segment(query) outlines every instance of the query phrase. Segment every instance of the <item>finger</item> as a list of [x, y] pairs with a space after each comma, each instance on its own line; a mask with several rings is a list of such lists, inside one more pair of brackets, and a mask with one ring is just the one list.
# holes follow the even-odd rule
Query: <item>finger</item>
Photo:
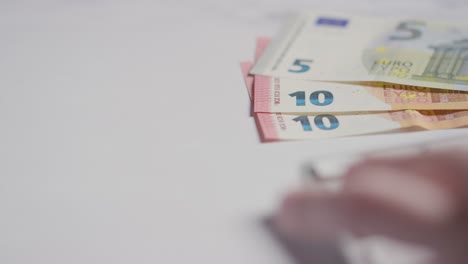
[[293, 193], [286, 198], [277, 216], [277, 224], [279, 229], [289, 236], [301, 239], [313, 239], [334, 238], [345, 230], [361, 235], [381, 234], [419, 243], [425, 243], [445, 232], [446, 226], [457, 210], [453, 199], [443, 189], [439, 189], [436, 185], [405, 173], [405, 171], [392, 171], [378, 170], [374, 167], [365, 173], [361, 171], [364, 176], [357, 178], [357, 182], [342, 193], [336, 194], [323, 192], [319, 193], [307, 191]]
[[[467, 184], [468, 160], [468, 152], [459, 150], [455, 150], [450, 152], [426, 153], [421, 155], [409, 157], [388, 159], [390, 158], [370, 158], [351, 167], [346, 178], [351, 182], [353, 181], [352, 177], [360, 175], [355, 171], [368, 166], [383, 166], [409, 170], [414, 173], [416, 177], [423, 177], [432, 180], [441, 185], [451, 188], [454, 186], [458, 189], [463, 189], [462, 192], [468, 188]], [[454, 190], [458, 193], [461, 191]]]
[[280, 233], [290, 238], [304, 240], [314, 240], [333, 239], [345, 229], [347, 225], [347, 220], [342, 215], [343, 204], [340, 196], [330, 192], [322, 191], [299, 191], [290, 194], [285, 198], [281, 206], [274, 219], [274, 223]]
[[370, 199], [377, 200], [382, 203], [387, 207], [391, 206], [397, 208], [401, 214], [405, 214], [420, 221], [435, 224], [443, 223], [457, 217], [464, 205], [464, 189], [458, 180], [462, 179], [444, 175], [447, 173], [434, 170], [422, 175], [419, 169], [402, 169], [394, 167], [370, 165], [354, 171], [350, 174], [346, 175], [343, 191], [343, 195], [350, 196], [369, 197]]
[[344, 187], [345, 189], [349, 186], [353, 186], [353, 183], [358, 183], [368, 181], [358, 179], [359, 177], [368, 177], [361, 172], [367, 170], [371, 167], [381, 168], [383, 170], [399, 169], [402, 171], [410, 172], [413, 177], [423, 178], [430, 181], [455, 196], [460, 201], [466, 204], [468, 200], [467, 198], [468, 182], [468, 152], [456, 151], [451, 152], [430, 153], [417, 156], [398, 159], [370, 159], [353, 166], [344, 177], [345, 181]]

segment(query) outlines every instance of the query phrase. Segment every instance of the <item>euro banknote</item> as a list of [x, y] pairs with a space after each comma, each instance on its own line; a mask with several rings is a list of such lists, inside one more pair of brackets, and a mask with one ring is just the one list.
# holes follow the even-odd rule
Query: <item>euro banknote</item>
[[422, 87], [383, 83], [376, 83], [369, 85], [360, 85], [341, 83], [333, 83], [319, 82], [286, 78], [277, 78], [265, 76], [255, 76], [254, 91], [254, 112], [261, 112], [306, 113], [335, 112], [374, 111], [385, 111], [409, 109], [424, 110], [445, 110], [468, 109], [468, 92], [451, 90], [433, 89]]
[[458, 128], [468, 126], [468, 111], [447, 111], [443, 110], [435, 111], [420, 110], [422, 111], [410, 110], [404, 110], [400, 111], [375, 113], [347, 114], [343, 113], [333, 114], [329, 113], [319, 114], [306, 114], [302, 115], [294, 114], [272, 113], [257, 113], [256, 116], [263, 142], [291, 140], [319, 139], [328, 138], [380, 133], [397, 132], [404, 131], [408, 129], [425, 130], [432, 130]]
[[[324, 112], [369, 111], [401, 110], [406, 109], [431, 110], [464, 109], [468, 108], [468, 92], [438, 89], [434, 89], [412, 86], [393, 84], [376, 83], [364, 85], [340, 83], [330, 83], [284, 78], [276, 78], [264, 76], [253, 76], [248, 73], [252, 66], [252, 62], [242, 62], [241, 67], [249, 94], [255, 90], [254, 112], [281, 112], [285, 113]], [[258, 37], [256, 43], [255, 59], [258, 59], [272, 40], [267, 37]], [[256, 79], [254, 90], [254, 79]]]
[[268, 47], [252, 70], [253, 74], [317, 81], [368, 82], [376, 81], [423, 87], [468, 91], [468, 26], [412, 19], [408, 20], [389, 19], [348, 15], [350, 14], [305, 12], [292, 19]]

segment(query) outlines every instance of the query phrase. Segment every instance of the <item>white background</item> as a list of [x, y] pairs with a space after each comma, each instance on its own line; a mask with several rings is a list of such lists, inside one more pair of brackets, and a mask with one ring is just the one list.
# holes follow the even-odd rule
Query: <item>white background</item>
[[413, 16], [468, 22], [466, 0], [417, 1], [403, 0], [333, 1], [202, 0], [117, 1], [103, 0], [35, 1], [0, 0], [0, 264], [44, 264], [85, 263], [89, 264], [156, 263], [290, 264], [289, 259], [261, 226], [261, 219], [274, 211], [282, 195], [298, 182], [300, 164], [304, 162], [337, 155], [463, 134], [466, 130], [441, 131], [288, 143], [260, 144], [253, 121], [249, 116], [249, 102], [237, 62], [252, 58], [254, 41], [257, 35], [272, 35], [287, 14], [303, 9], [321, 9], [387, 16]]

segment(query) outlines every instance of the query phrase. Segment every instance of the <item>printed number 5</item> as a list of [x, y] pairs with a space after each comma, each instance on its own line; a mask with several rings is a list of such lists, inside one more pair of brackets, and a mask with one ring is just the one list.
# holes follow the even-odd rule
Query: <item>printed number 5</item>
[[408, 22], [403, 22], [399, 24], [396, 30], [401, 34], [397, 35], [390, 36], [390, 40], [409, 40], [416, 39], [422, 36], [422, 31], [417, 27], [424, 26], [426, 25], [422, 22], [410, 21], [406, 21]]
[[294, 61], [292, 68], [289, 69], [289, 72], [296, 73], [302, 73], [306, 72], [310, 70], [310, 66], [306, 64], [308, 63], [309, 64], [313, 62], [312, 60], [306, 60], [298, 59]]

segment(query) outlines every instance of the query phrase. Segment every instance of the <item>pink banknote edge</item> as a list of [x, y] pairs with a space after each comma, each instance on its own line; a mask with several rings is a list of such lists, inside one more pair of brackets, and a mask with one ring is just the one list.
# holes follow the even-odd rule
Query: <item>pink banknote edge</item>
[[254, 80], [254, 112], [271, 112], [271, 103], [270, 105], [272, 93], [271, 92], [271, 85], [272, 79], [271, 77], [255, 75]]
[[256, 40], [256, 45], [255, 58], [255, 62], [258, 61], [261, 56], [271, 41], [272, 39], [269, 37], [258, 37]]
[[[244, 61], [240, 63], [240, 66], [244, 81], [247, 91], [252, 102], [254, 102], [257, 86], [263, 92], [267, 91], [269, 94], [269, 86], [272, 78], [261, 76], [256, 76], [249, 74], [254, 64], [253, 62], [249, 61]], [[261, 142], [274, 142], [278, 141], [279, 136], [276, 130], [275, 123], [273, 115], [269, 114], [256, 114], [252, 111], [252, 116], [254, 116], [255, 121], [260, 138]], [[267, 37], [258, 37], [256, 41], [255, 58], [256, 62], [260, 57], [268, 45], [271, 41], [271, 38]], [[258, 106], [262, 109], [266, 108], [269, 109], [269, 105], [267, 103], [265, 99], [265, 103]], [[256, 83], [258, 80], [258, 86]]]
[[[246, 88], [251, 99], [252, 100], [253, 100], [254, 94], [254, 76], [250, 74], [250, 72], [254, 64], [254, 62], [248, 61], [244, 61], [240, 63], [240, 65], [241, 71], [243, 76]], [[268, 45], [271, 41], [271, 38], [267, 37], [258, 37], [256, 40], [255, 59], [254, 61], [257, 61]]]
[[251, 100], [253, 100], [254, 79], [254, 76], [250, 74], [249, 73], [253, 66], [253, 62], [247, 61], [243, 61], [245, 62], [241, 62], [240, 65], [241, 70], [244, 80], [247, 91]]
[[[254, 96], [254, 112], [270, 112], [270, 105], [269, 103], [271, 99], [271, 90], [270, 86], [272, 78], [270, 77], [256, 75], [254, 78], [254, 90], [253, 88]], [[255, 57], [257, 61], [265, 50], [271, 41], [271, 38], [267, 37], [258, 37], [256, 43], [256, 48]]]
[[273, 114], [267, 113], [257, 113], [256, 112], [255, 117], [257, 128], [260, 133], [259, 132], [261, 142], [276, 142], [280, 141], [280, 139], [275, 123], [275, 117]]
[[[270, 110], [269, 99], [271, 95], [270, 88], [272, 78], [269, 77], [256, 75], [254, 78], [253, 93], [253, 98], [254, 112], [269, 112]], [[279, 137], [278, 132], [275, 125], [274, 115], [270, 114], [255, 113], [254, 114], [258, 131], [260, 136], [260, 140], [265, 143], [270, 142], [279, 142]], [[261, 56], [271, 41], [271, 38], [267, 37], [258, 37], [256, 43], [256, 47], [255, 58], [256, 62]]]

